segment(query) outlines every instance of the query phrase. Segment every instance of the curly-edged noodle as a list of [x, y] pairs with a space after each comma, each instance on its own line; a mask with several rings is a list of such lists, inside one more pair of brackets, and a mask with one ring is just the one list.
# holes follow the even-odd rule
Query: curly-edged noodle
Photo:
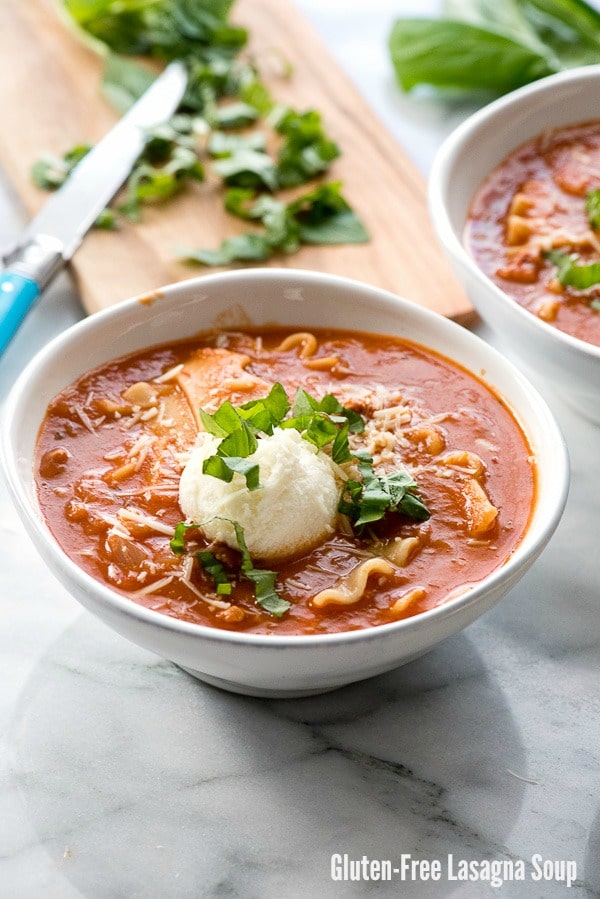
[[390, 608], [390, 613], [394, 616], [399, 616], [409, 609], [413, 604], [422, 600], [426, 595], [426, 589], [420, 586], [410, 588], [410, 589], [404, 593], [394, 602]]
[[276, 348], [276, 352], [285, 352], [296, 347], [300, 346], [300, 358], [304, 359], [314, 355], [318, 347], [318, 341], [314, 334], [307, 332], [294, 332], [286, 337]]
[[376, 557], [359, 564], [344, 578], [340, 579], [338, 586], [321, 591], [312, 599], [312, 604], [318, 608], [322, 608], [328, 605], [352, 605], [358, 602], [364, 594], [369, 576], [373, 574], [377, 574], [387, 577], [393, 574], [395, 569], [389, 562], [380, 557]]
[[328, 356], [313, 358], [315, 359], [309, 358], [304, 361], [305, 367], [315, 370], [325, 370], [330, 369], [339, 364], [340, 360], [338, 356], [332, 355]]
[[385, 554], [387, 558], [399, 567], [405, 567], [421, 546], [421, 539], [417, 536], [403, 538], [397, 538], [390, 543], [386, 548]]
[[498, 510], [490, 501], [485, 491], [477, 480], [471, 478], [464, 484], [464, 494], [469, 532], [472, 537], [477, 537], [487, 533], [494, 524], [498, 515]]

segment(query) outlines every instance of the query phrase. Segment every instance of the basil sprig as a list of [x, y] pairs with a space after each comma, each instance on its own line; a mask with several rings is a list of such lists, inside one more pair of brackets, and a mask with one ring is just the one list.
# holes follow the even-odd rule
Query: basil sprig
[[469, 0], [447, 0], [443, 5], [443, 16], [435, 18], [399, 18], [394, 22], [389, 39], [389, 51], [400, 87], [408, 91], [421, 84], [444, 90], [470, 91], [480, 95], [482, 90], [503, 93], [555, 72], [575, 66], [597, 63], [600, 50], [600, 12], [582, 0]]

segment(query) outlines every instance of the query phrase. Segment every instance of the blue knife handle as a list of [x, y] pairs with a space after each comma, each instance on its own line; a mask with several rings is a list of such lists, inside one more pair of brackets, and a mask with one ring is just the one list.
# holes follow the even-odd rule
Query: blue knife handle
[[5, 268], [0, 271], [0, 355], [3, 352], [37, 298], [64, 263], [63, 248], [62, 242], [56, 238], [45, 234], [36, 234], [21, 241], [4, 260]]
[[36, 281], [17, 272], [6, 270], [0, 272], [0, 353], [2, 353], [16, 332], [18, 328], [40, 293], [40, 287]]

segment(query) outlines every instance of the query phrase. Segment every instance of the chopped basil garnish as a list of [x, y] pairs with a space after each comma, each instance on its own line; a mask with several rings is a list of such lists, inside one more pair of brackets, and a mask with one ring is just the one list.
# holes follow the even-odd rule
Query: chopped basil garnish
[[[281, 617], [292, 605], [277, 593], [275, 586], [277, 573], [267, 569], [256, 568], [254, 564], [247, 546], [243, 527], [236, 521], [225, 519], [231, 524], [234, 530], [239, 551], [242, 558], [240, 568], [241, 574], [254, 585], [256, 604], [275, 617]], [[204, 570], [214, 583], [218, 595], [231, 595], [234, 589], [232, 579], [236, 573], [227, 570], [224, 564], [208, 549], [195, 552], [196, 557]], [[182, 555], [186, 552], [185, 535], [189, 529], [198, 529], [199, 525], [193, 522], [180, 522], [176, 526], [170, 545], [173, 552], [177, 555]]]
[[200, 416], [205, 430], [215, 436], [222, 438], [217, 448], [217, 452], [203, 462], [203, 473], [216, 477], [227, 482], [231, 482], [234, 471], [244, 475], [249, 491], [259, 487], [259, 473], [258, 464], [247, 462], [247, 457], [253, 454], [258, 446], [256, 434], [261, 433], [272, 434], [274, 426], [280, 423], [289, 409], [289, 401], [281, 384], [276, 383], [266, 397], [235, 407], [229, 402], [223, 403], [215, 413], [211, 414], [201, 409]]
[[277, 175], [278, 185], [285, 188], [299, 185], [324, 172], [328, 169], [332, 161], [340, 155], [339, 147], [325, 134], [320, 113], [313, 109], [301, 113], [288, 108], [283, 110], [275, 122], [275, 130], [285, 139], [278, 153], [277, 166]]
[[241, 569], [244, 576], [254, 584], [256, 601], [264, 610], [276, 617], [280, 617], [289, 609], [291, 604], [277, 593], [275, 589], [275, 584], [277, 573], [266, 569], [255, 569], [245, 539], [244, 530], [239, 523], [232, 521], [231, 523], [234, 529], [239, 549], [242, 555]]
[[[269, 195], [257, 196], [253, 189], [242, 187], [230, 188], [225, 197], [225, 205], [228, 211], [246, 220], [251, 220], [261, 224], [261, 230], [250, 231], [223, 240], [218, 248], [180, 248], [178, 253], [184, 260], [209, 266], [226, 265], [234, 261], [262, 261], [268, 259], [276, 253], [292, 253], [302, 244], [334, 245], [367, 242], [369, 236], [365, 226], [341, 194], [341, 184], [337, 182], [328, 182], [306, 193], [288, 204]], [[238, 171], [235, 178], [237, 184], [243, 183]], [[233, 172], [233, 165], [227, 169]]]
[[232, 585], [226, 570], [222, 562], [210, 551], [198, 551], [196, 555], [205, 572], [211, 577], [214, 582], [217, 595], [230, 595], [232, 591]]
[[170, 549], [177, 555], [182, 555], [186, 552], [185, 537], [188, 530], [192, 528], [197, 528], [196, 523], [189, 523], [182, 521], [177, 524], [174, 530], [174, 534], [170, 542]]
[[590, 227], [594, 229], [600, 229], [600, 189], [595, 189], [588, 192], [585, 199], [585, 209]]
[[358, 433], [364, 429], [364, 421], [358, 413], [346, 408], [330, 393], [318, 401], [301, 388], [297, 390], [290, 419], [286, 417], [291, 407], [282, 384], [276, 382], [266, 397], [253, 400], [236, 408], [226, 400], [213, 415], [201, 409], [200, 415], [203, 426], [208, 433], [221, 438], [216, 453], [203, 462], [203, 473], [231, 482], [234, 471], [244, 475], [249, 491], [259, 487], [259, 466], [246, 460], [258, 447], [257, 434], [272, 435], [274, 427], [297, 429], [307, 441], [320, 449], [331, 446], [332, 460], [338, 464], [352, 459], [348, 441], [349, 432]]
[[230, 483], [235, 471], [244, 475], [249, 491], [259, 486], [259, 467], [246, 459], [257, 449], [260, 434], [272, 434], [274, 426], [296, 430], [319, 450], [330, 448], [332, 460], [338, 464], [357, 459], [361, 480], [350, 479], [345, 485], [338, 511], [347, 515], [357, 529], [382, 519], [387, 512], [397, 512], [421, 522], [431, 517], [429, 511], [416, 492], [417, 484], [405, 470], [399, 470], [382, 474], [375, 474], [371, 456], [365, 452], [351, 452], [349, 442], [349, 433], [362, 433], [365, 425], [363, 418], [356, 412], [343, 406], [335, 396], [327, 394], [319, 401], [302, 388], [298, 388], [291, 408], [283, 387], [278, 381], [266, 397], [235, 407], [227, 401], [213, 414], [200, 410], [202, 423], [208, 432], [222, 438], [215, 454], [203, 462], [203, 472]]
[[418, 521], [424, 521], [430, 518], [430, 512], [416, 492], [417, 484], [406, 471], [400, 470], [378, 475], [374, 471], [371, 455], [364, 453], [356, 453], [359, 462], [358, 467], [362, 481], [350, 480], [346, 483], [339, 507], [339, 511], [348, 516], [355, 526], [359, 528], [382, 519], [389, 510], [406, 515]]
[[569, 254], [562, 251], [546, 251], [543, 256], [557, 267], [557, 277], [561, 285], [574, 288], [578, 290], [585, 290], [600, 283], [600, 261], [587, 264], [578, 264], [578, 256]]

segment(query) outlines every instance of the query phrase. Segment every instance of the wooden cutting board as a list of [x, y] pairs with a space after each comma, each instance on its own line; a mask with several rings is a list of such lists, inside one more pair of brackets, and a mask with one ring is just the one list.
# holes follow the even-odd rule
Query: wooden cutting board
[[[237, 0], [231, 20], [250, 29], [252, 51], [264, 62], [269, 86], [275, 99], [301, 110], [311, 107], [321, 110], [327, 132], [339, 145], [343, 154], [333, 165], [328, 177], [344, 182], [343, 193], [368, 226], [372, 239], [365, 245], [302, 248], [295, 255], [274, 257], [270, 265], [316, 270], [355, 278], [392, 291], [456, 319], [466, 320], [473, 311], [441, 255], [426, 210], [424, 179], [333, 60], [315, 32], [291, 2], [276, 0]], [[48, 195], [31, 185], [30, 165], [45, 151], [61, 154], [76, 143], [97, 141], [115, 122], [115, 115], [99, 93], [101, 60], [75, 38], [57, 12], [60, 0], [31, 0], [0, 3], [0, 32], [4, 37], [0, 63], [0, 106], [3, 122], [0, 138], [0, 165], [30, 215], [36, 214]], [[217, 247], [223, 237], [244, 230], [244, 224], [224, 212], [219, 184], [208, 180], [160, 207], [147, 207], [142, 225], [126, 225], [118, 234], [92, 230], [71, 263], [85, 309], [92, 312], [175, 281], [216, 270], [189, 266], [174, 258], [176, 246]], [[281, 73], [280, 57], [292, 63], [293, 73], [289, 79]]]

